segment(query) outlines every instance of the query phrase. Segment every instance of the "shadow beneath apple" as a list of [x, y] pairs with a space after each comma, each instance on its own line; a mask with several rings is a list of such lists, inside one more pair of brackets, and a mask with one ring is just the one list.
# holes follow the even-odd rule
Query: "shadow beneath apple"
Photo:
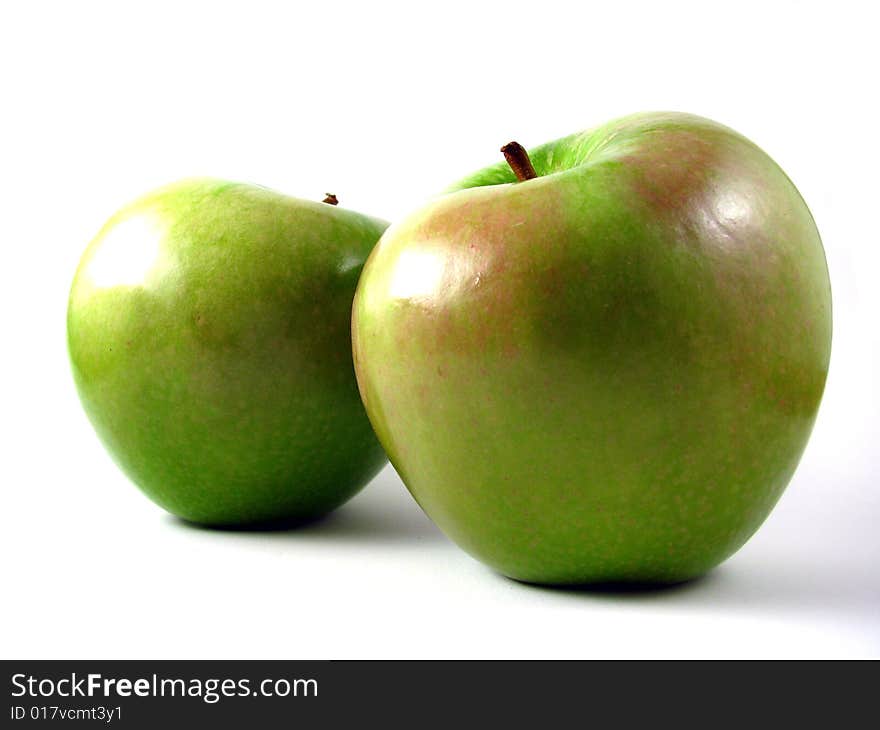
[[315, 541], [339, 543], [348, 542], [359, 542], [367, 544], [448, 543], [446, 539], [410, 497], [393, 471], [388, 466], [364, 490], [343, 506], [326, 515], [303, 520], [282, 520], [238, 526], [207, 526], [191, 523], [172, 516], [167, 517], [170, 522], [181, 528], [218, 534], [229, 534], [241, 537], [258, 536], [262, 540]]
[[289, 539], [301, 539], [340, 542], [384, 543], [391, 544], [429, 542], [447, 542], [444, 536], [421, 512], [415, 504], [407, 504], [408, 496], [404, 494], [400, 498], [388, 499], [356, 499], [323, 518], [300, 525], [285, 533]]
[[558, 595], [562, 600], [676, 607], [686, 606], [693, 610], [733, 615], [808, 617], [810, 621], [822, 620], [828, 626], [844, 626], [867, 622], [875, 625], [875, 634], [880, 642], [880, 622], [876, 618], [876, 606], [880, 604], [880, 577], [858, 564], [846, 565], [839, 560], [799, 562], [789, 555], [785, 560], [769, 551], [760, 554], [756, 551], [732, 559], [704, 575], [689, 581], [675, 584], [601, 584], [574, 586], [551, 586], [522, 583], [499, 576], [502, 581], [513, 582], [527, 590]]
[[442, 534], [429, 522], [422, 524], [420, 520], [410, 518], [400, 519], [390, 512], [386, 512], [356, 504], [347, 504], [330, 514], [306, 520], [284, 520], [241, 526], [206, 526], [193, 523], [169, 515], [168, 520], [180, 528], [217, 534], [228, 534], [243, 537], [259, 537], [266, 540], [349, 542], [382, 543], [395, 543], [443, 540]]
[[304, 529], [325, 519], [330, 515], [321, 515], [302, 518], [291, 518], [241, 524], [228, 524], [208, 525], [190, 521], [171, 514], [170, 518], [173, 523], [194, 530], [215, 533], [239, 533], [243, 534], [254, 533], [265, 533], [284, 532], [294, 530]]
[[531, 590], [603, 600], [627, 600], [631, 601], [641, 599], [652, 600], [676, 598], [705, 588], [716, 581], [718, 569], [707, 574], [687, 581], [671, 583], [609, 582], [574, 585], [557, 585], [530, 583], [500, 576], [502, 579], [510, 581]]

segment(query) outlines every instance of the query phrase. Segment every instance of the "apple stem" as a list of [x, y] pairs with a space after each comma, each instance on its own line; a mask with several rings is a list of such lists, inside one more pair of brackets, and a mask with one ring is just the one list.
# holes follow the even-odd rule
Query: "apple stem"
[[501, 151], [510, 167], [516, 176], [518, 181], [523, 181], [536, 178], [538, 173], [536, 173], [526, 149], [515, 140], [501, 147]]
[[326, 197], [321, 201], [324, 203], [335, 206], [339, 203], [338, 199], [336, 195], [332, 193], [326, 193]]

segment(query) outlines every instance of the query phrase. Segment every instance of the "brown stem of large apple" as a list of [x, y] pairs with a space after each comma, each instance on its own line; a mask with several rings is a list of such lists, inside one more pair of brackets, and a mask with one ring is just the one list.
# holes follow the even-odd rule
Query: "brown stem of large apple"
[[336, 195], [332, 193], [326, 193], [326, 197], [321, 202], [335, 206], [339, 203], [338, 199]]
[[501, 147], [501, 151], [510, 167], [516, 176], [518, 181], [523, 181], [536, 178], [537, 174], [525, 148], [517, 142], [513, 141]]

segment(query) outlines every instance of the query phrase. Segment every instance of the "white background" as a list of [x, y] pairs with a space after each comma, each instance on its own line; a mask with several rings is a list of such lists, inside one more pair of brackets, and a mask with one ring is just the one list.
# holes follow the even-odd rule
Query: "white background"
[[[4, 658], [680, 657], [880, 656], [880, 498], [877, 490], [878, 338], [878, 179], [877, 24], [869, 3], [479, 2], [100, 3], [83, 1], [4, 3], [0, 16], [0, 235], [2, 239], [2, 462], [0, 652]], [[461, 175], [498, 158], [498, 147], [514, 137], [528, 147], [635, 110], [682, 109], [723, 121], [763, 146], [793, 178], [811, 207], [825, 242], [833, 281], [835, 324], [832, 370], [813, 439], [790, 487], [764, 527], [739, 553], [705, 579], [673, 590], [624, 594], [530, 588], [496, 576], [449, 543], [422, 514], [390, 469], [330, 519], [294, 533], [220, 533], [186, 527], [151, 504], [115, 469], [80, 410], [68, 369], [64, 339], [65, 298], [79, 254], [105, 219], [122, 203], [160, 184], [194, 173], [254, 181], [309, 199], [334, 191], [345, 206], [394, 220]]]

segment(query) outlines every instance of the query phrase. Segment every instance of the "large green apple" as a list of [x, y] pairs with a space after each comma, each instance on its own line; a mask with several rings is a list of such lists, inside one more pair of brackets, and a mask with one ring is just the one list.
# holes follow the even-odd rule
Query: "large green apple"
[[312, 517], [329, 511], [351, 497], [386, 461], [360, 402], [351, 359], [350, 316], [353, 294], [364, 262], [387, 223], [328, 204], [293, 199], [264, 188], [209, 179], [182, 181], [149, 194], [115, 214], [86, 249], [70, 292], [67, 324], [70, 359], [82, 403], [98, 434], [119, 465], [144, 492], [165, 509], [185, 519], [204, 524], [227, 525]]
[[777, 501], [798, 464], [819, 407], [829, 362], [831, 331], [830, 285], [821, 241], [809, 210], [785, 173], [756, 145], [724, 126], [688, 114], [654, 113], [632, 116], [531, 150], [536, 179], [520, 181], [503, 161], [472, 176], [386, 232], [364, 268], [353, 308], [354, 358], [361, 394], [379, 439], [415, 499], [443, 530], [466, 550], [508, 576], [530, 582], [679, 581], [702, 574], [732, 554], [755, 532]]

